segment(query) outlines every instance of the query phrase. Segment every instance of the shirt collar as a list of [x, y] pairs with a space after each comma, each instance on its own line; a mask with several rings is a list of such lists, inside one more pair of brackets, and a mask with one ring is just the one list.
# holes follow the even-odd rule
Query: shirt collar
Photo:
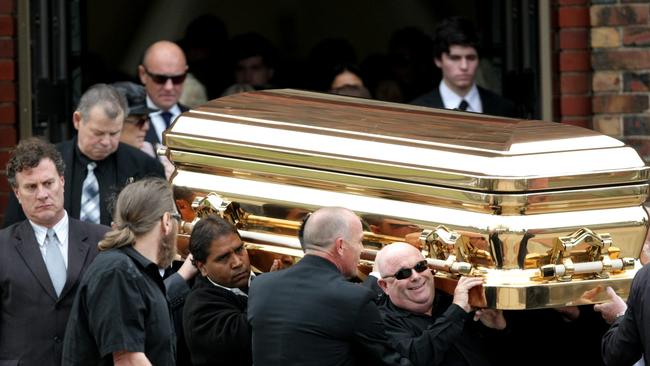
[[[52, 227], [61, 245], [67, 240], [68, 232], [68, 218], [67, 213], [64, 209], [64, 214], [63, 218]], [[44, 226], [37, 224], [30, 220], [29, 221], [34, 231], [39, 248], [45, 246], [45, 239], [47, 235], [48, 228]]]
[[[146, 97], [146, 101], [147, 107], [151, 109], [155, 109], [156, 111], [149, 114], [151, 116], [155, 116], [160, 115], [163, 111], [162, 109], [155, 105], [151, 98], [150, 98], [148, 94]], [[177, 102], [168, 111], [169, 112], [174, 116], [179, 115], [181, 112]]]
[[[231, 288], [223, 286], [215, 282], [207, 276], [205, 278], [213, 285], [232, 292], [237, 295], [248, 297], [248, 294], [238, 288]], [[250, 288], [251, 283], [253, 279], [256, 275], [251, 271], [248, 282], [248, 288]]]
[[469, 91], [466, 95], [462, 97], [458, 95], [445, 84], [444, 80], [439, 83], [439, 91], [444, 105], [446, 109], [456, 109], [460, 103], [464, 99], [468, 104], [467, 111], [473, 112], [482, 113], [482, 105], [480, 97], [476, 83], [474, 83]]

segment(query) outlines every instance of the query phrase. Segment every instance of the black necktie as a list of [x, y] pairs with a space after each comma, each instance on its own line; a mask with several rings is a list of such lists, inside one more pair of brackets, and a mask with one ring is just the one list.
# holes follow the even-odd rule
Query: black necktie
[[466, 111], [469, 105], [467, 101], [463, 99], [458, 106], [457, 110]]
[[162, 118], [165, 123], [165, 127], [168, 128], [169, 128], [170, 123], [172, 115], [173, 114], [168, 111], [165, 111], [160, 114]]

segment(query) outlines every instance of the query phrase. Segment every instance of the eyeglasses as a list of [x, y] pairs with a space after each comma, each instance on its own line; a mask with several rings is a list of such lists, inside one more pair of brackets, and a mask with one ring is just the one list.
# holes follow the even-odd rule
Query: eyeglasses
[[135, 126], [139, 129], [142, 129], [145, 123], [149, 121], [149, 117], [148, 115], [144, 115], [136, 118], [138, 119], [136, 120], [134, 115], [132, 119], [130, 115], [125, 121]]
[[187, 73], [176, 75], [170, 75], [158, 74], [152, 73], [145, 68], [144, 69], [145, 73], [151, 78], [154, 83], [163, 85], [167, 83], [168, 80], [171, 80], [174, 85], [182, 84], [186, 78]]
[[418, 273], [421, 273], [428, 269], [428, 265], [426, 260], [423, 260], [415, 264], [412, 268], [403, 268], [398, 271], [393, 275], [382, 276], [382, 278], [388, 278], [393, 277], [398, 280], [402, 280], [410, 278], [412, 275], [412, 270], [414, 270]]

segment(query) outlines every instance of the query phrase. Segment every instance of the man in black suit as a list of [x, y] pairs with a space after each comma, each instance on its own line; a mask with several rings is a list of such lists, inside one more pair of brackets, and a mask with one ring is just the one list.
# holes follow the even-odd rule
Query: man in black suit
[[408, 360], [402, 359], [388, 343], [374, 299], [372, 291], [345, 280], [357, 275], [357, 267], [363, 247], [363, 233], [360, 219], [348, 209], [332, 207], [318, 209], [305, 222], [301, 244], [306, 254], [297, 264], [287, 269], [262, 275], [254, 280], [249, 293], [248, 318], [252, 328], [253, 363], [257, 365], [355, 365], [359, 364], [388, 365], [411, 364]]
[[195, 263], [201, 274], [195, 283], [191, 293], [187, 298], [183, 313], [184, 334], [189, 351], [194, 366], [211, 365], [217, 360], [225, 365], [252, 365], [251, 344], [251, 328], [247, 320], [248, 289], [253, 276], [247, 251], [239, 234], [234, 226], [221, 218], [214, 216], [209, 216], [200, 220], [193, 228], [189, 246]]
[[479, 46], [479, 40], [478, 35], [472, 23], [465, 19], [458, 17], [452, 17], [442, 21], [435, 31], [434, 48], [434, 63], [442, 71], [442, 79], [438, 87], [412, 101], [411, 104], [437, 108], [457, 109], [467, 111], [507, 117], [517, 117], [516, 108], [512, 102], [492, 92], [477, 85], [475, 80], [479, 62], [478, 50]]
[[149, 114], [150, 118], [150, 128], [147, 132], [145, 139], [157, 148], [162, 142], [162, 132], [183, 112], [189, 109], [178, 103], [187, 74], [188, 68], [185, 55], [181, 48], [173, 42], [162, 40], [154, 43], [145, 50], [142, 62], [138, 68], [139, 77], [146, 90], [147, 96], [147, 107], [156, 111]]
[[[125, 114], [127, 109], [125, 99], [113, 87], [103, 84], [97, 84], [88, 89], [82, 96], [73, 117], [73, 123], [79, 134], [71, 140], [57, 144], [57, 148], [66, 162], [64, 177], [67, 184], [65, 192], [64, 207], [71, 217], [109, 226], [112, 220], [110, 208], [115, 195], [128, 182], [149, 176], [165, 177], [162, 165], [155, 159], [134, 147], [119, 142]], [[4, 222], [5, 227], [24, 219], [24, 214], [14, 195], [10, 194]], [[88, 199], [87, 183], [91, 181], [94, 176], [96, 195]], [[94, 168], [90, 169], [91, 164]]]
[[36, 138], [20, 141], [7, 165], [7, 177], [28, 219], [0, 231], [0, 365], [55, 366], [61, 365], [62, 347], [65, 327], [80, 280], [86, 269], [97, 254], [97, 244], [108, 230], [107, 227], [79, 221], [69, 216], [64, 208], [64, 163], [61, 156], [54, 146]]

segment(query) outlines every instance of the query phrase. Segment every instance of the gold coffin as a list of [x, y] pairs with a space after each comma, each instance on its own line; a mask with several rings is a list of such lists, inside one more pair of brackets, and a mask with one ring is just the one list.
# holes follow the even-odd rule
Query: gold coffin
[[362, 271], [368, 273], [377, 249], [388, 243], [403, 240], [421, 248], [435, 270], [437, 286], [450, 290], [460, 275], [485, 276], [485, 286], [471, 299], [475, 305], [504, 309], [523, 309], [566, 306], [604, 301], [604, 288], [609, 285], [626, 298], [632, 279], [640, 265], [638, 260], [647, 230], [648, 217], [642, 205], [648, 194], [648, 168], [634, 150], [617, 140], [591, 130], [555, 123], [502, 118], [292, 90], [273, 90], [247, 93], [221, 98], [181, 115], [164, 135], [168, 155], [178, 170], [171, 180], [184, 224], [179, 241], [185, 243], [194, 221], [206, 213], [215, 212], [237, 224], [248, 246], [254, 266], [265, 272], [276, 257], [289, 265], [302, 256], [296, 233], [303, 215], [323, 206], [344, 206], [354, 211], [363, 219], [366, 231]]

